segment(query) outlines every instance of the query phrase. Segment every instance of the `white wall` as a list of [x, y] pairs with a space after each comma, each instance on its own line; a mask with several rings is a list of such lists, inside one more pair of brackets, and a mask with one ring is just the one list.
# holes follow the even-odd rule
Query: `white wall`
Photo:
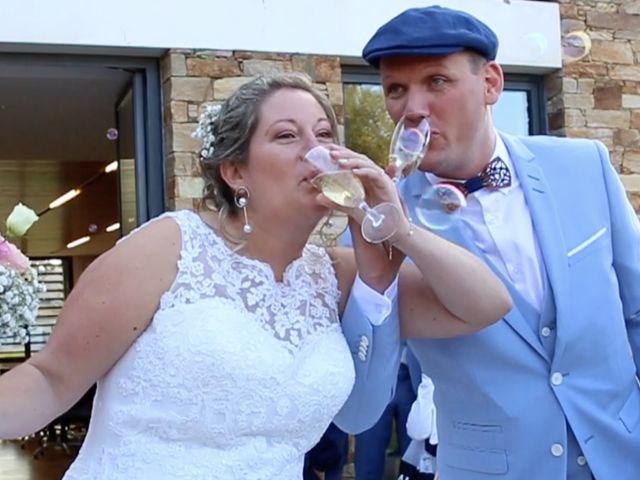
[[561, 68], [559, 7], [556, 3], [514, 0], [509, 5], [503, 0], [443, 0], [439, 2], [403, 0], [94, 0], [1, 0], [0, 5], [0, 50], [25, 49], [41, 52], [51, 45], [162, 48], [195, 48], [327, 54], [358, 58], [363, 46], [379, 25], [409, 7], [437, 4], [465, 10], [479, 17], [494, 29], [501, 41], [498, 60], [513, 69], [544, 70]]

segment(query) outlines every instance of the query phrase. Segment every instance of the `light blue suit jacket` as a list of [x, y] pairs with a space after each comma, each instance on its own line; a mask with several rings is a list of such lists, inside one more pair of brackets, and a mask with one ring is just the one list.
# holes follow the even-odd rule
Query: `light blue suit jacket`
[[[345, 432], [357, 434], [370, 429], [378, 420], [394, 395], [402, 350], [400, 337], [397, 304], [397, 298], [393, 299], [391, 312], [386, 320], [381, 325], [374, 327], [356, 296], [351, 294], [342, 317], [342, 328], [353, 358], [356, 375], [355, 385], [347, 401], [333, 421]], [[352, 246], [352, 241], [348, 230], [341, 239], [341, 245]], [[369, 305], [366, 311], [377, 314]], [[372, 350], [376, 352], [375, 356], [371, 355]], [[377, 321], [383, 320], [376, 317]]]
[[[555, 303], [555, 343], [552, 351], [544, 347], [542, 335], [525, 318], [526, 302], [502, 276], [512, 295], [514, 308], [503, 320], [474, 334], [452, 339], [408, 341], [424, 372], [434, 380], [440, 442], [437, 461], [443, 480], [509, 479], [518, 480], [563, 480], [567, 478], [589, 478], [566, 473], [576, 471], [576, 458], [568, 458], [569, 424], [590, 469], [598, 480], [640, 479], [640, 386], [638, 380], [640, 360], [640, 226], [604, 146], [597, 141], [536, 137], [519, 138], [501, 135], [511, 157], [527, 201]], [[403, 195], [415, 220], [415, 204], [426, 187], [426, 177], [417, 172], [402, 184]], [[472, 241], [462, 221], [440, 234], [486, 259]], [[369, 362], [376, 361], [378, 347], [391, 365], [395, 363], [381, 337], [370, 349]], [[388, 342], [398, 342], [397, 338], [390, 336]]]

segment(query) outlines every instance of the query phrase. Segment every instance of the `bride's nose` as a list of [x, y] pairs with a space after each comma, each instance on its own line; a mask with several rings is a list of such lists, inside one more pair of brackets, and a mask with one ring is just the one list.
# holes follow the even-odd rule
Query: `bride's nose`
[[301, 151], [301, 155], [300, 156], [302, 160], [304, 160], [307, 153], [314, 148], [321, 145], [321, 144], [315, 136], [315, 135], [310, 137], [303, 143], [303, 145]]

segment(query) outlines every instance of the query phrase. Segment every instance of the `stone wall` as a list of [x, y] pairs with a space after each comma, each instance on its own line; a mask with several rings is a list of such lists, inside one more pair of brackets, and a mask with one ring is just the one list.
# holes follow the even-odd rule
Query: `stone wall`
[[636, 211], [640, 212], [640, 0], [557, 0], [560, 5], [563, 35], [575, 31], [586, 31], [593, 43], [590, 54], [578, 62], [565, 64], [562, 70], [549, 76], [546, 82], [549, 99], [549, 126], [551, 133], [575, 137], [596, 138], [604, 142], [609, 149], [614, 166], [620, 173]]
[[167, 182], [167, 205], [169, 209], [193, 208], [202, 194], [202, 183], [198, 171], [198, 160], [199, 140], [190, 137], [197, 125], [199, 115], [207, 105], [219, 103], [225, 99], [243, 83], [256, 74], [295, 71], [306, 72], [323, 92], [327, 94], [341, 122], [343, 115], [342, 77], [339, 59], [334, 57], [271, 53], [261, 53], [221, 51], [177, 50], [169, 50], [161, 61], [163, 92], [165, 159], [165, 167]]
[[[640, 213], [640, 0], [556, 0], [560, 6], [563, 32], [586, 31], [593, 42], [590, 54], [578, 62], [566, 64], [562, 70], [546, 77], [548, 100], [549, 126], [551, 134], [601, 139], [610, 150], [612, 162], [620, 174], [636, 210]], [[172, 49], [161, 60], [164, 110], [165, 162], [167, 185], [167, 205], [171, 208], [190, 208], [201, 195], [202, 185], [197, 172], [197, 140], [190, 138], [199, 114], [207, 104], [220, 102], [250, 77], [259, 73], [289, 71], [306, 71], [328, 95], [341, 120], [344, 113], [340, 59], [333, 57], [274, 53], [186, 50]]]

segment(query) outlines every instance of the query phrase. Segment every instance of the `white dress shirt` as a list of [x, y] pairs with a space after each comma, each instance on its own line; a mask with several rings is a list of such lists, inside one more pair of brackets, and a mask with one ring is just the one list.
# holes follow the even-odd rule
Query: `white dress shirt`
[[[496, 131], [496, 144], [492, 158], [500, 157], [509, 168], [512, 179], [511, 186], [495, 190], [481, 189], [467, 196], [467, 206], [459, 210], [460, 218], [468, 227], [471, 232], [473, 241], [479, 249], [483, 251], [494, 265], [535, 308], [540, 311], [544, 292], [543, 279], [543, 261], [533, 229], [531, 216], [511, 158], [499, 134]], [[425, 173], [428, 181], [432, 184], [445, 180], [429, 173]]]
[[398, 285], [398, 280], [397, 276], [383, 294], [380, 293], [370, 287], [357, 275], [352, 288], [351, 295], [358, 303], [362, 312], [368, 317], [371, 324], [377, 326], [383, 323], [390, 314], [392, 307], [392, 299], [397, 295]]

